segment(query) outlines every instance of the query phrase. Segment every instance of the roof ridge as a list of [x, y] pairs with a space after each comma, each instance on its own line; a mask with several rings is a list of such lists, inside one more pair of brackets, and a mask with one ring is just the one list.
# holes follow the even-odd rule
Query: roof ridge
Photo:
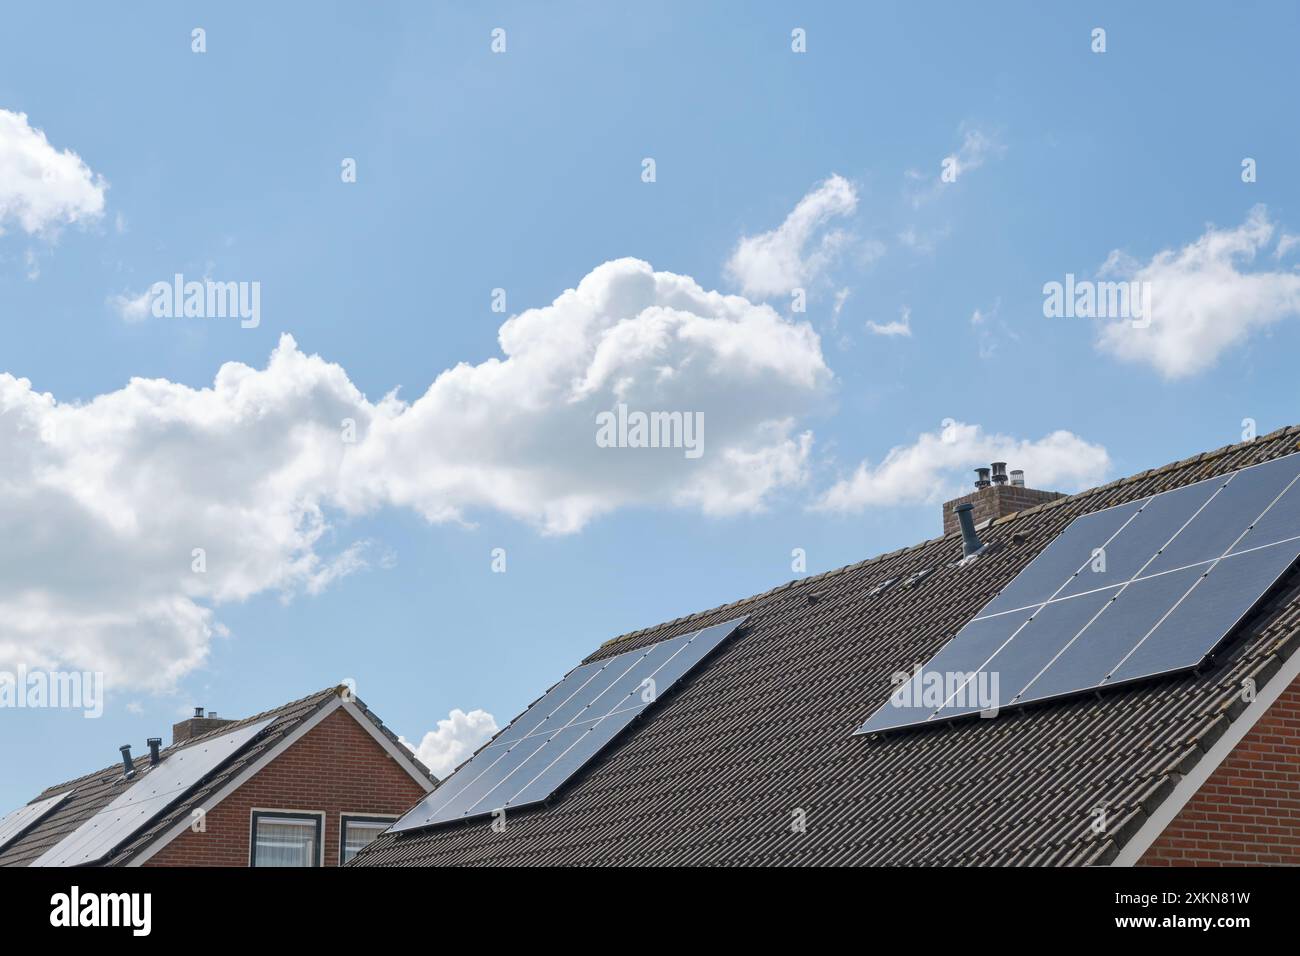
[[[812, 585], [842, 574], [956, 537], [961, 532], [955, 531], [820, 573], [790, 580], [769, 589], [719, 606], [627, 632], [605, 641], [584, 658], [584, 662], [609, 648], [653, 632], [717, 615], [737, 606], [768, 598], [799, 585]], [[1267, 434], [1173, 461], [1070, 494], [1055, 498], [992, 520], [990, 527], [997, 526], [1097, 494], [1136, 483], [1154, 476], [1220, 458], [1249, 445], [1263, 445], [1300, 432], [1300, 424], [1282, 426]]]

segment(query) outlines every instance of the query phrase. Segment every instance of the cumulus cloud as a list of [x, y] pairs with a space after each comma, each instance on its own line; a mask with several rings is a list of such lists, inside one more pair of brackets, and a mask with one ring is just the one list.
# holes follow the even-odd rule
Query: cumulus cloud
[[863, 461], [851, 476], [834, 484], [814, 506], [820, 510], [855, 513], [868, 508], [942, 502], [967, 490], [973, 469], [995, 460], [1008, 462], [1010, 468], [1025, 470], [1027, 482], [1034, 488], [1072, 492], [1101, 483], [1112, 465], [1105, 447], [1088, 442], [1070, 432], [1059, 429], [1038, 440], [1018, 439], [1007, 435], [986, 433], [980, 426], [953, 421], [936, 432], [921, 434], [913, 444], [893, 447], [878, 465]]
[[7, 224], [16, 224], [29, 235], [51, 235], [62, 225], [82, 222], [100, 217], [104, 209], [107, 183], [70, 150], [59, 151], [49, 143], [44, 132], [29, 125], [27, 115], [0, 109], [0, 234]]
[[[806, 480], [812, 439], [796, 426], [800, 416], [820, 402], [830, 378], [815, 331], [743, 298], [706, 291], [690, 279], [627, 258], [601, 265], [549, 305], [513, 316], [500, 327], [501, 356], [448, 369], [411, 403], [392, 393], [372, 402], [355, 387], [342, 367], [302, 351], [285, 335], [263, 369], [232, 362], [221, 366], [211, 387], [197, 388], [160, 379], [138, 379], [83, 404], [58, 401], [11, 374], [0, 374], [0, 538], [23, 546], [0, 549], [0, 664], [103, 670], [111, 686], [167, 687], [204, 662], [213, 635], [222, 633], [215, 609], [262, 593], [311, 594], [375, 562], [368, 542], [340, 540], [334, 519], [387, 507], [411, 508], [430, 521], [469, 521], [479, 511], [503, 512], [549, 533], [573, 533], [598, 516], [623, 507], [681, 507], [719, 516], [763, 508], [773, 494]], [[703, 456], [689, 459], [680, 448], [598, 447], [596, 415], [621, 403], [634, 410], [703, 414]]]
[[1212, 367], [1224, 352], [1256, 333], [1300, 311], [1300, 275], [1290, 271], [1250, 270], [1251, 264], [1271, 243], [1275, 230], [1264, 205], [1254, 207], [1240, 226], [1229, 228], [1208, 227], [1202, 236], [1180, 249], [1161, 251], [1144, 265], [1116, 251], [1108, 259], [1101, 273], [1123, 280], [1149, 284], [1151, 313], [1148, 327], [1139, 327], [1131, 320], [1112, 319], [1099, 327], [1098, 347], [1123, 360], [1148, 364], [1170, 379], [1190, 376]]
[[481, 709], [476, 709], [467, 713], [459, 709], [452, 709], [447, 719], [438, 720], [436, 729], [427, 732], [418, 745], [413, 745], [404, 738], [399, 738], [406, 747], [440, 779], [444, 778], [499, 730], [493, 715]]
[[[768, 232], [742, 238], [725, 267], [727, 275], [748, 297], [759, 298], [788, 293], [794, 288], [805, 287], [823, 273], [837, 258], [852, 238], [846, 231], [827, 227], [833, 219], [850, 215], [856, 210], [858, 198], [854, 186], [842, 176], [833, 175], [802, 198], [780, 226]], [[873, 257], [879, 257], [878, 243], [863, 248]]]

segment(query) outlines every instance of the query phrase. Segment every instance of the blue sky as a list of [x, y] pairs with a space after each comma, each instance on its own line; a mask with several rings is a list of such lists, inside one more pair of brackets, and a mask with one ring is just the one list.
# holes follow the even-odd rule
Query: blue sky
[[[394, 4], [345, 4], [28, 8], [10, 11], [0, 42], [0, 179], [0, 374], [0, 435], [9, 504], [0, 503], [0, 668], [104, 666], [109, 695], [102, 719], [54, 709], [0, 711], [5, 754], [0, 806], [17, 806], [48, 785], [114, 761], [118, 744], [162, 734], [194, 704], [239, 717], [349, 678], [389, 725], [415, 743], [455, 709], [488, 711], [502, 726], [602, 640], [789, 581], [796, 547], [814, 574], [937, 535], [940, 502], [966, 486], [970, 469], [1002, 453], [1036, 485], [1071, 491], [1238, 440], [1247, 417], [1263, 432], [1293, 422], [1300, 217], [1293, 39], [1300, 13], [1278, 5], [1043, 5], [523, 4]], [[627, 393], [654, 407], [705, 413], [707, 452], [698, 466], [673, 449], [594, 449], [592, 411]], [[1156, 321], [1140, 335], [1117, 319], [1044, 318], [1044, 283], [1107, 274], [1152, 284]], [[261, 284], [260, 322], [153, 317], [123, 306], [174, 275]], [[340, 466], [325, 436], [351, 407], [366, 420], [363, 441]], [[212, 384], [226, 362], [257, 370], [236, 415]], [[471, 745], [483, 722], [444, 729], [445, 752]], [[210, 547], [214, 566], [196, 586], [190, 548]], [[559, 297], [585, 280], [595, 318]], [[806, 289], [806, 312], [792, 311], [791, 286]], [[27, 175], [61, 155], [58, 177]], [[492, 549], [505, 548], [507, 572], [492, 572]], [[792, 29], [806, 30], [806, 53], [791, 51]], [[191, 51], [193, 28], [206, 30], [206, 53]], [[489, 49], [495, 27], [507, 31], [504, 54]], [[1106, 29], [1106, 52], [1091, 51], [1093, 28]], [[343, 159], [356, 159], [357, 182], [342, 182]]]

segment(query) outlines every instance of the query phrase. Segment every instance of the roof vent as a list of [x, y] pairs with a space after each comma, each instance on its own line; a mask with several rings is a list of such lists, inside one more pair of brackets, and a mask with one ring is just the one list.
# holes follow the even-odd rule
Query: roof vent
[[975, 468], [977, 479], [974, 486], [978, 489], [983, 489], [990, 486], [990, 469], [986, 467]]
[[1010, 471], [1010, 484], [1015, 487], [1025, 487], [1024, 471], [1018, 469]]
[[1001, 485], [1006, 484], [1008, 480], [1006, 468], [1006, 462], [992, 462], [992, 482], [997, 485]]
[[959, 520], [963, 543], [963, 557], [969, 557], [979, 552], [984, 547], [975, 529], [972, 514], [974, 506], [969, 502], [956, 505], [955, 512]]
[[150, 766], [156, 766], [160, 761], [160, 757], [159, 752], [162, 741], [160, 737], [152, 737], [147, 739], [147, 743], [150, 755]]
[[129, 779], [134, 776], [135, 771], [130, 751], [131, 747], [128, 743], [127, 745], [123, 745], [119, 748], [122, 756], [122, 760], [124, 767], [124, 776]]

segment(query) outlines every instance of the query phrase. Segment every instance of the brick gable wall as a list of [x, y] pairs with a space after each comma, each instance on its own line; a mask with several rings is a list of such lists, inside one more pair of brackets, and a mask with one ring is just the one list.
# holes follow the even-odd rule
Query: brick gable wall
[[1142, 857], [1138, 866], [1300, 865], [1300, 678], [1286, 689], [1207, 780]]
[[411, 777], [344, 709], [337, 709], [208, 813], [205, 833], [184, 832], [144, 864], [148, 866], [248, 866], [252, 808], [324, 812], [324, 865], [339, 865], [340, 814], [398, 816], [416, 804], [426, 793]]

